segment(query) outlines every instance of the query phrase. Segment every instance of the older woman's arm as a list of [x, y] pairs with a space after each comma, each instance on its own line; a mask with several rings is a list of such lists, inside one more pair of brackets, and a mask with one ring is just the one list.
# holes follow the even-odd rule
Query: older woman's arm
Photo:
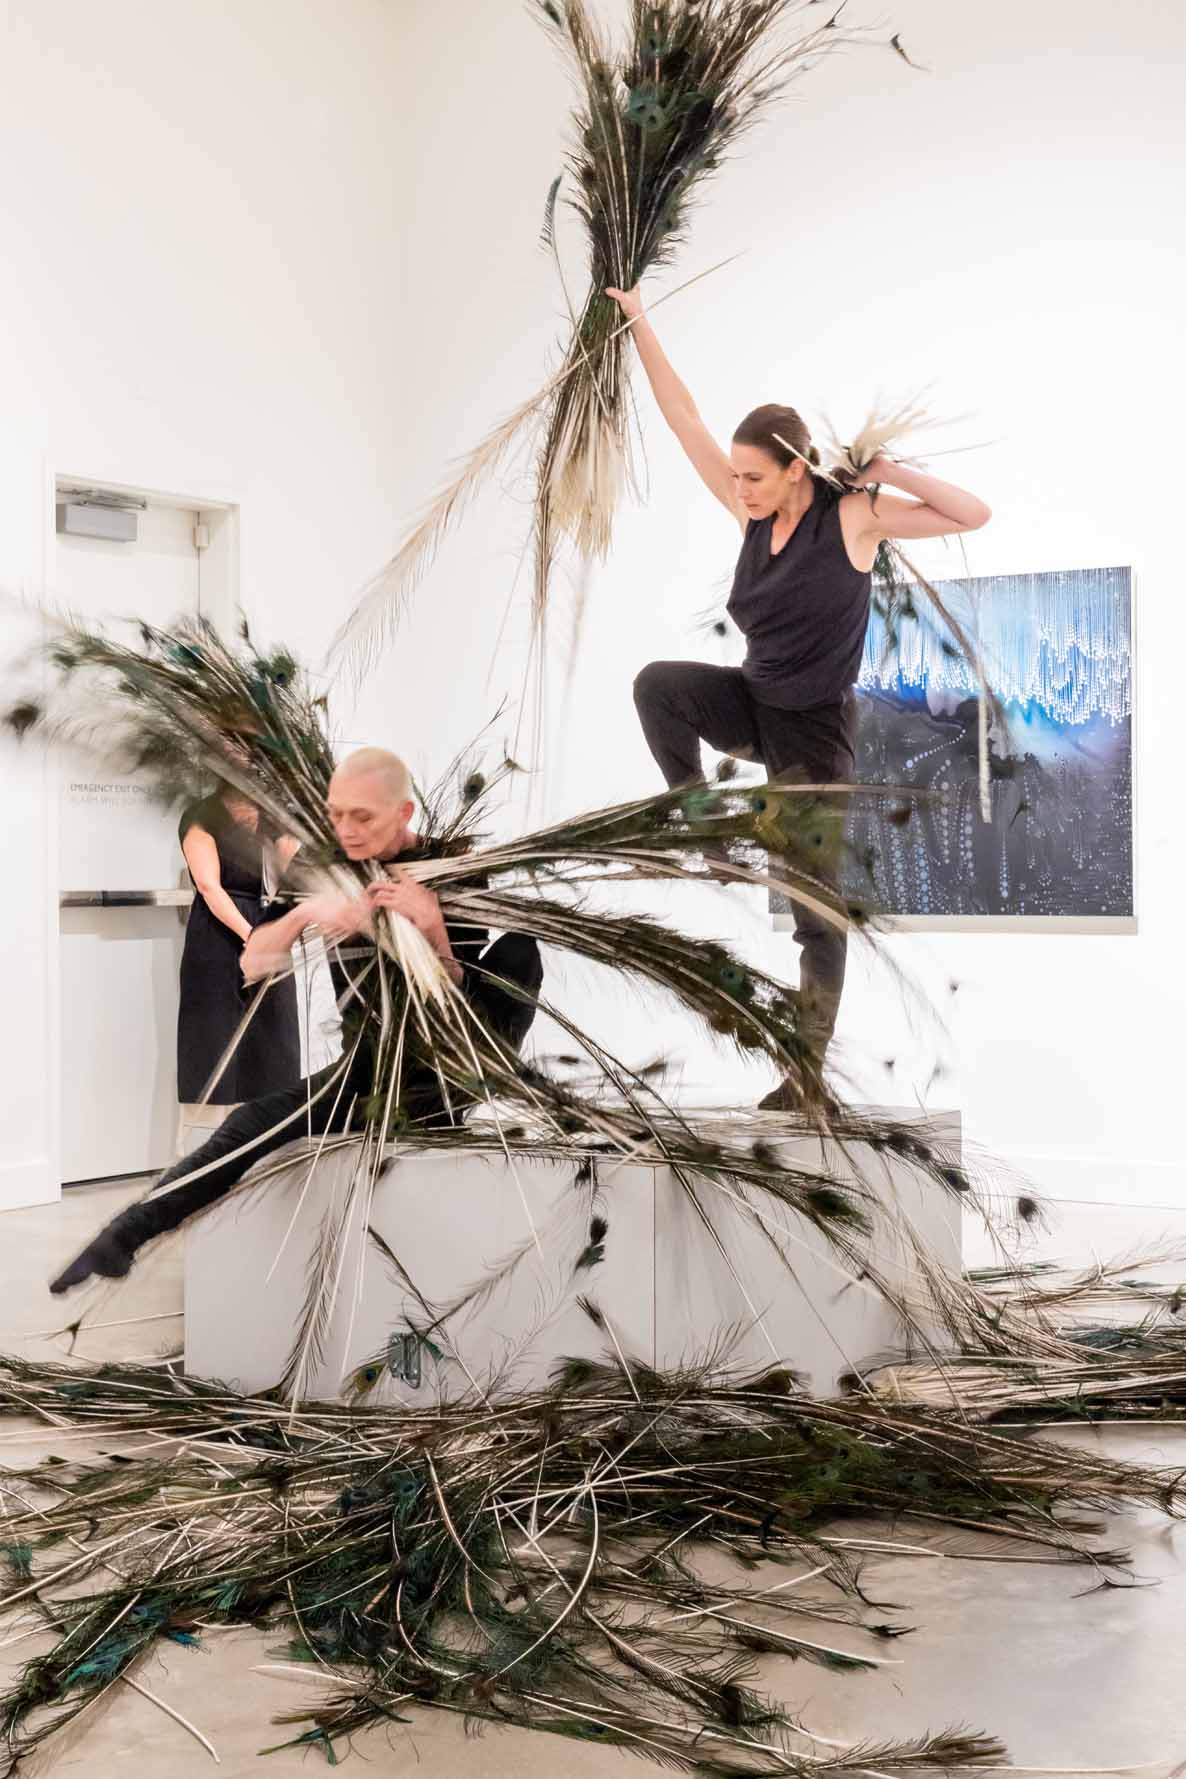
[[242, 955], [241, 966], [245, 980], [254, 981], [289, 966], [292, 947], [310, 927], [317, 926], [328, 943], [334, 943], [370, 930], [371, 906], [366, 897], [347, 897], [331, 892], [306, 898], [277, 919], [262, 923], [254, 929]]
[[291, 961], [291, 948], [315, 919], [315, 905], [306, 900], [275, 920], [262, 923], [252, 931], [242, 954], [241, 967], [245, 979], [250, 982], [259, 980], [278, 970], [287, 969]]

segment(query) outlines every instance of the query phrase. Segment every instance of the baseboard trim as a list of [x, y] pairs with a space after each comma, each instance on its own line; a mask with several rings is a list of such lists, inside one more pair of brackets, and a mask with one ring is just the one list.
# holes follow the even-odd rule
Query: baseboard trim
[[60, 1200], [61, 1188], [55, 1168], [47, 1156], [32, 1161], [0, 1165], [0, 1212], [53, 1203]]

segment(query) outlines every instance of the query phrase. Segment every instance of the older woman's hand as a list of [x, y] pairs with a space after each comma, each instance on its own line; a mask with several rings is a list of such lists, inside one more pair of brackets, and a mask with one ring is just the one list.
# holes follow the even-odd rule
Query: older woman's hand
[[371, 930], [371, 906], [365, 896], [349, 897], [331, 892], [308, 899], [302, 906], [309, 924], [317, 925], [326, 941], [337, 942]]
[[367, 897], [371, 907], [397, 913], [410, 921], [429, 939], [436, 939], [444, 930], [444, 921], [439, 901], [436, 895], [414, 879], [397, 870], [388, 880], [370, 883], [367, 888]]

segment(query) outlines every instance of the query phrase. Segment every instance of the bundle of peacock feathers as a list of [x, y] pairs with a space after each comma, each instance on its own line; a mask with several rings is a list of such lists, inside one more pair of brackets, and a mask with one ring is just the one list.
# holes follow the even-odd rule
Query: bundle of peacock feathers
[[782, 1659], [851, 1670], [881, 1666], [908, 1624], [884, 1621], [861, 1588], [861, 1555], [920, 1553], [919, 1537], [939, 1525], [948, 1559], [1090, 1563], [1101, 1582], [1123, 1580], [1124, 1551], [1104, 1548], [1081, 1515], [1137, 1502], [1176, 1512], [1179, 1479], [916, 1411], [811, 1401], [785, 1372], [712, 1383], [700, 1369], [661, 1376], [623, 1355], [562, 1365], [550, 1389], [503, 1404], [447, 1404], [422, 1412], [310, 1403], [295, 1413], [273, 1395], [250, 1397], [158, 1368], [108, 1364], [94, 1370], [0, 1358], [0, 1414], [35, 1418], [56, 1437], [118, 1443], [118, 1458], [51, 1457], [4, 1479], [2, 1612], [44, 1643], [0, 1699], [8, 1772], [112, 1689], [149, 1653], [204, 1644], [228, 1627], [262, 1626], [289, 1637], [276, 1658], [305, 1667], [317, 1698], [278, 1720], [291, 1732], [278, 1746], [320, 1751], [334, 1764], [359, 1733], [427, 1707], [630, 1751], [704, 1779], [957, 1772], [998, 1764], [1005, 1752], [992, 1737], [962, 1729], [851, 1747], [813, 1735], [809, 1720], [763, 1691], [756, 1665]]
[[377, 576], [369, 583], [335, 641], [334, 650], [364, 664], [389, 633], [447, 531], [485, 480], [519, 448], [530, 447], [533, 461], [533, 625], [538, 646], [548, 612], [550, 576], [559, 541], [566, 538], [584, 562], [607, 554], [615, 509], [631, 474], [628, 328], [605, 287], [629, 289], [672, 258], [685, 236], [692, 203], [741, 138], [792, 85], [824, 58], [845, 47], [870, 41], [904, 59], [900, 44], [841, 23], [842, 6], [822, 15], [818, 0], [631, 0], [624, 42], [612, 45], [586, 0], [530, 0], [564, 59], [578, 94], [567, 166], [548, 191], [543, 243], [555, 253], [557, 210], [563, 196], [584, 226], [589, 276], [587, 293], [578, 304], [565, 295], [572, 331], [558, 372], [475, 448]]
[[[395, 1149], [445, 1145], [571, 1161], [575, 1173], [620, 1158], [670, 1169], [702, 1233], [732, 1269], [710, 1202], [739, 1211], [792, 1267], [783, 1224], [788, 1214], [822, 1234], [838, 1261], [897, 1306], [908, 1321], [966, 1319], [958, 1282], [930, 1263], [909, 1218], [902, 1218], [901, 1240], [930, 1286], [930, 1305], [916, 1313], [869, 1250], [874, 1216], [887, 1210], [883, 1157], [908, 1168], [931, 1189], [970, 1202], [974, 1185], [958, 1156], [924, 1126], [887, 1121], [844, 1107], [821, 1078], [816, 1052], [801, 1032], [798, 994], [714, 941], [694, 940], [651, 917], [600, 911], [587, 898], [598, 885], [678, 879], [768, 883], [814, 905], [873, 945], [874, 923], [811, 874], [830, 812], [809, 787], [708, 785], [593, 812], [512, 840], [482, 842], [479, 830], [493, 789], [516, 767], [507, 760], [487, 778], [461, 761], [423, 801], [422, 845], [400, 861], [438, 894], [446, 918], [528, 934], [673, 997], [720, 1040], [771, 1063], [798, 1086], [801, 1115], [768, 1135], [746, 1118], [695, 1119], [664, 1099], [661, 1076], [617, 1057], [545, 1001], [573, 1052], [554, 1061], [525, 1061], [488, 1028], [416, 929], [397, 914], [380, 914], [372, 943], [343, 945], [343, 1054], [316, 1092], [338, 1094], [354, 1062], [365, 1059], [371, 1078], [349, 1138], [322, 1136], [284, 1168], [311, 1182], [323, 1154], [350, 1155], [349, 1190], [334, 1210], [284, 1381], [299, 1398], [321, 1348], [328, 1311], [342, 1287], [349, 1226], [368, 1223], [367, 1208]], [[195, 794], [219, 776], [252, 800], [276, 829], [300, 839], [301, 894], [332, 884], [355, 896], [381, 868], [339, 855], [325, 800], [334, 761], [325, 708], [288, 650], [257, 651], [246, 635], [233, 647], [200, 620], [169, 632], [140, 626], [136, 646], [66, 623], [47, 645], [56, 680], [47, 698], [20, 700], [8, 713], [9, 727], [90, 749], [169, 799]], [[811, 1156], [789, 1152], [785, 1140], [796, 1131], [821, 1139]], [[424, 1116], [425, 1078], [431, 1081], [432, 1118]]]

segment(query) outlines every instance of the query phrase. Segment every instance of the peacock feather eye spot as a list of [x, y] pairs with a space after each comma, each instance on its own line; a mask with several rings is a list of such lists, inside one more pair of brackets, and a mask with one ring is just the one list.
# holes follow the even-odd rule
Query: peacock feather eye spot
[[653, 83], [641, 83], [630, 90], [627, 111], [627, 118], [645, 132], [652, 132], [664, 128], [669, 120], [669, 112], [662, 99], [660, 87]]

